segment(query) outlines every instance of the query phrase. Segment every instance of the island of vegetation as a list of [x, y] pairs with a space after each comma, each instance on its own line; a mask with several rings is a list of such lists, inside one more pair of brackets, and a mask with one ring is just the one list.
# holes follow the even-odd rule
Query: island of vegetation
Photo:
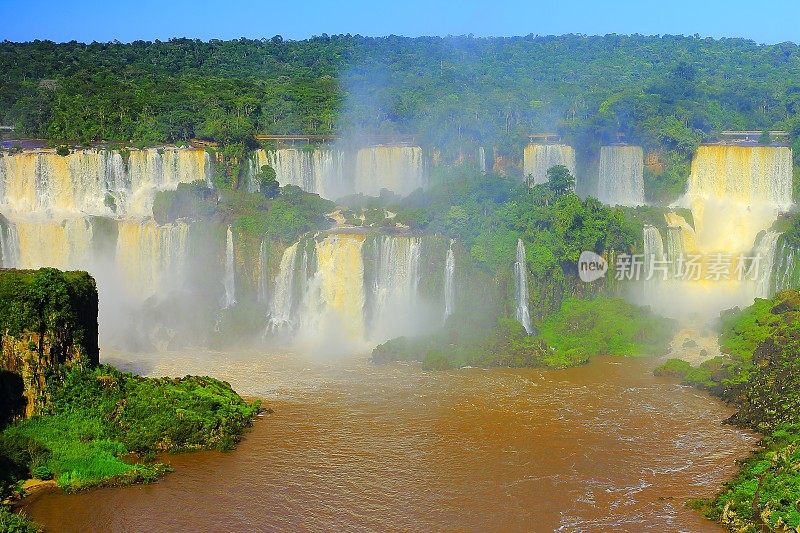
[[37, 271], [0, 270], [0, 325], [3, 333], [0, 369], [0, 531], [36, 531], [35, 526], [10, 510], [11, 504], [24, 495], [23, 483], [30, 479], [48, 481], [68, 492], [99, 486], [151, 482], [170, 470], [156, 459], [156, 453], [209, 449], [230, 450], [250, 425], [260, 409], [260, 402], [247, 403], [228, 384], [209, 377], [146, 378], [98, 364], [97, 331], [97, 293], [94, 281], [86, 272], [63, 272], [48, 267]]

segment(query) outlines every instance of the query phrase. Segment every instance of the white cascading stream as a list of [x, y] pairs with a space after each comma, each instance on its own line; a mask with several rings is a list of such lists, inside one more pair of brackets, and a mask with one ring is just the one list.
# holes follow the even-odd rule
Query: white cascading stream
[[232, 227], [229, 225], [226, 232], [225, 266], [224, 277], [224, 290], [225, 292], [223, 304], [224, 308], [229, 308], [236, 304], [235, 269], [234, 247]]
[[571, 146], [560, 144], [532, 144], [527, 145], [524, 150], [523, 167], [523, 173], [525, 177], [532, 176], [534, 184], [547, 183], [547, 171], [554, 166], [565, 166], [573, 177], [576, 175], [576, 166], [575, 151]]
[[454, 240], [451, 240], [448, 249], [446, 256], [444, 278], [444, 317], [445, 321], [455, 311], [455, 284], [454, 279], [455, 265], [455, 261], [453, 249]]
[[279, 271], [276, 278], [268, 323], [268, 331], [289, 331], [293, 325], [294, 299], [296, 266], [299, 243], [295, 243], [284, 250], [279, 267]]
[[31, 216], [37, 214], [51, 218], [65, 218], [88, 215], [126, 217], [147, 217], [152, 215], [152, 203], [156, 191], [175, 189], [179, 183], [186, 183], [197, 180], [210, 181], [210, 160], [206, 151], [165, 147], [126, 152], [92, 149], [75, 151], [66, 156], [60, 156], [53, 151], [39, 150], [0, 157], [0, 210], [7, 215]]
[[754, 296], [760, 298], [768, 298], [772, 296], [773, 280], [773, 275], [775, 270], [777, 253], [777, 247], [781, 233], [772, 231], [768, 231], [761, 237], [754, 250], [754, 256], [758, 261], [758, 266], [754, 283]]
[[356, 154], [354, 192], [377, 197], [381, 189], [385, 188], [402, 195], [406, 195], [426, 185], [424, 162], [421, 148], [417, 146], [391, 145], [360, 148]]
[[260, 149], [255, 151], [249, 162], [248, 177], [248, 191], [257, 193], [260, 185], [256, 177], [262, 166], [270, 166], [275, 170], [276, 178], [281, 185], [295, 185], [309, 192], [316, 193], [323, 197], [330, 198], [335, 198], [348, 192], [344, 179], [344, 174], [343, 166], [345, 155], [343, 151], [329, 148], [315, 148], [310, 150], [295, 148], [281, 148], [274, 150], [266, 150]]
[[371, 310], [369, 338], [383, 340], [404, 333], [413, 328], [409, 322], [413, 317], [417, 309], [420, 272], [421, 241], [420, 237], [380, 236], [373, 241], [374, 284], [371, 291]]
[[660, 232], [656, 227], [649, 225], [645, 225], [643, 231], [644, 255], [644, 272], [642, 273], [645, 278], [649, 278], [653, 280], [663, 279], [665, 274], [658, 269], [664, 264], [665, 254], [663, 241]]
[[515, 290], [516, 302], [516, 318], [519, 323], [522, 324], [528, 334], [531, 334], [533, 330], [531, 320], [528, 304], [529, 298], [527, 276], [526, 253], [525, 247], [522, 240], [518, 239], [516, 251], [516, 260], [514, 264], [514, 268], [516, 284]]
[[644, 160], [642, 148], [637, 146], [616, 145], [601, 147], [599, 166], [599, 174], [597, 190], [597, 198], [604, 203], [611, 205], [635, 206], [644, 204], [644, 182], [643, 178]]
[[776, 292], [782, 290], [799, 286], [795, 270], [797, 249], [788, 244], [785, 239], [782, 239], [779, 251], [776, 258], [776, 265], [773, 274], [773, 281], [772, 286]]

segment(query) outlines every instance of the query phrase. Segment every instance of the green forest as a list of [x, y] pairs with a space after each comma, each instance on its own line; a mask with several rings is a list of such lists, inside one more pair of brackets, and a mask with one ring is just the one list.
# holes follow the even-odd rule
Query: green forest
[[794, 75], [800, 67], [800, 48], [795, 44], [759, 45], [749, 40], [630, 35], [487, 38], [459, 37], [380, 37], [325, 35], [294, 42], [280, 38], [233, 41], [174, 39], [164, 42], [102, 43], [0, 42], [0, 122], [16, 126], [18, 135], [70, 142], [119, 141], [150, 144], [199, 138], [228, 143], [250, 143], [253, 133], [355, 134], [416, 134], [420, 143], [455, 150], [474, 144], [490, 144], [510, 150], [522, 145], [531, 131], [558, 131], [574, 144], [588, 147], [623, 136], [646, 147], [659, 146], [687, 153], [704, 137], [726, 129], [785, 129], [800, 134], [800, 87]]

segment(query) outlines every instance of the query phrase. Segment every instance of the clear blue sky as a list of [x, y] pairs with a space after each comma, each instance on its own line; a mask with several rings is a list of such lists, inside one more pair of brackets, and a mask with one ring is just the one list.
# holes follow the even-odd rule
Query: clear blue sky
[[260, 38], [281, 34], [284, 38], [301, 39], [320, 34], [348, 33], [375, 36], [393, 34], [406, 36], [473, 34], [477, 36], [541, 35], [570, 33], [599, 34], [613, 33], [670, 34], [697, 34], [715, 37], [744, 37], [763, 43], [800, 42], [800, 0], [657, 0], [568, 0], [472, 1], [400, 0], [389, 2], [374, 0], [288, 0], [284, 1], [224, 0], [207, 1], [161, 0], [0, 0], [0, 40], [25, 41], [36, 39], [94, 41], [166, 40], [171, 37], [190, 37], [203, 39]]

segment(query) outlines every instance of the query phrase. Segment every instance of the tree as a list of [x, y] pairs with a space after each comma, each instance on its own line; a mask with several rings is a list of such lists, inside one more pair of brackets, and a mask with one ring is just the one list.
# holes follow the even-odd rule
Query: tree
[[557, 196], [566, 194], [574, 190], [575, 180], [566, 167], [562, 165], [556, 165], [547, 170], [548, 188]]
[[273, 199], [279, 194], [280, 186], [276, 178], [276, 172], [270, 165], [263, 165], [257, 176], [259, 183], [259, 189], [262, 194], [268, 198]]

